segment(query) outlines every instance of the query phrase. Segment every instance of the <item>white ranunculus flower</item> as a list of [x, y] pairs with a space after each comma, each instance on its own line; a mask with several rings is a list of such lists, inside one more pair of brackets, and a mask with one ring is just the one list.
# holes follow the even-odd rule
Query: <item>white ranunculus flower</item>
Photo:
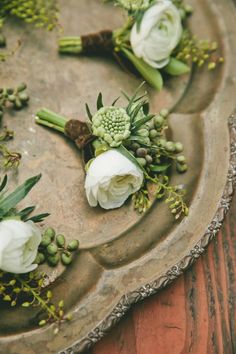
[[14, 273], [18, 274], [27, 273], [37, 268], [37, 264], [33, 264], [36, 257], [39, 245], [42, 239], [40, 229], [31, 221], [26, 222], [10, 219], [0, 222], [0, 270], [7, 272]]
[[130, 40], [132, 48], [135, 54], [139, 58], [141, 58], [152, 67], [157, 68], [161, 68], [167, 65], [169, 61], [171, 53], [179, 42], [182, 34], [182, 30], [181, 17], [179, 11], [173, 3], [169, 0], [157, 0], [145, 13], [141, 21], [140, 27], [136, 24], [132, 27]]
[[143, 171], [127, 158], [114, 148], [103, 153], [94, 159], [87, 172], [85, 186], [87, 198], [90, 206], [94, 207], [98, 204], [105, 209], [112, 209], [120, 207], [130, 195], [139, 190], [143, 181]]

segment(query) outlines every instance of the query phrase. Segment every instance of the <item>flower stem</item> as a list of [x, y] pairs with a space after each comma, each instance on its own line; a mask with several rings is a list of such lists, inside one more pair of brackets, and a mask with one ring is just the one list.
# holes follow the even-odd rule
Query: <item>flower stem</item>
[[59, 52], [62, 53], [80, 54], [83, 50], [81, 37], [63, 37], [59, 39]]
[[43, 109], [38, 112], [37, 112], [35, 120], [37, 124], [43, 125], [50, 128], [58, 131], [64, 133], [65, 131], [65, 127], [67, 120], [67, 119], [51, 111], [46, 109]]

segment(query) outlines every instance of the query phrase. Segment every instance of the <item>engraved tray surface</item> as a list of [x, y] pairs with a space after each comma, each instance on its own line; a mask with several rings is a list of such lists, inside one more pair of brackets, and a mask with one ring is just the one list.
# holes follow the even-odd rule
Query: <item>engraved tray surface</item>
[[[80, 352], [88, 348], [105, 334], [126, 312], [132, 304], [152, 294], [172, 281], [200, 256], [211, 239], [217, 234], [230, 203], [236, 174], [235, 164], [236, 156], [236, 124], [234, 119], [236, 70], [234, 60], [236, 54], [235, 39], [235, 9], [232, 1], [210, 0], [192, 1], [195, 11], [189, 22], [192, 31], [200, 37], [218, 40], [226, 64], [211, 72], [204, 69], [180, 78], [167, 79], [165, 89], [160, 93], [149, 90], [152, 112], [158, 111], [162, 108], [175, 107], [170, 117], [170, 130], [168, 134], [176, 140], [184, 143], [189, 169], [185, 175], [172, 174], [171, 183], [187, 185], [187, 200], [190, 206], [190, 215], [176, 224], [164, 203], [155, 203], [143, 217], [136, 214], [130, 201], [118, 210], [110, 211], [88, 207], [84, 191], [84, 174], [81, 157], [75, 146], [61, 135], [35, 125], [33, 115], [39, 108], [46, 107], [71, 118], [85, 119], [85, 101], [95, 110], [95, 103], [98, 92], [103, 91], [105, 103], [110, 104], [124, 90], [131, 94], [141, 80], [125, 72], [110, 59], [61, 56], [57, 54], [57, 33], [48, 33], [15, 23], [6, 25], [6, 33], [9, 39], [9, 46], [13, 46], [19, 37], [23, 44], [14, 56], [0, 66], [1, 84], [10, 86], [21, 81], [27, 81], [31, 98], [28, 108], [16, 113], [10, 111], [5, 114], [5, 122], [16, 131], [16, 135], [13, 144], [16, 149], [22, 152], [23, 158], [18, 174], [11, 174], [14, 185], [33, 175], [42, 172], [44, 176], [21, 206], [37, 203], [37, 212], [51, 212], [48, 222], [69, 239], [79, 238], [81, 251], [70, 268], [49, 269], [52, 289], [56, 300], [64, 298], [67, 310], [73, 313], [73, 320], [62, 325], [59, 335], [54, 335], [54, 324], [40, 329], [36, 324], [38, 309], [0, 309], [0, 353], [69, 353]], [[61, 20], [65, 35], [77, 35], [105, 28], [115, 28], [123, 22], [123, 15], [120, 11], [97, 0], [60, 0]]]

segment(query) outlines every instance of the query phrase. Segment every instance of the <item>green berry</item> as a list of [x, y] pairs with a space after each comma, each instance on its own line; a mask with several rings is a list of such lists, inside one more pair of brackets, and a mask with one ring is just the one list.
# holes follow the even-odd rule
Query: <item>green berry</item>
[[166, 150], [169, 152], [174, 152], [175, 150], [175, 144], [173, 142], [169, 141], [167, 141], [166, 146]]
[[136, 151], [140, 146], [141, 145], [136, 142], [133, 142], [131, 146], [132, 150]]
[[177, 171], [181, 173], [182, 173], [186, 172], [188, 168], [187, 164], [177, 164]]
[[178, 154], [179, 153], [183, 151], [183, 144], [179, 142], [175, 143], [175, 150]]
[[147, 154], [147, 149], [143, 148], [138, 148], [140, 149], [137, 149], [136, 153], [138, 157], [145, 157]]
[[54, 229], [50, 227], [46, 229], [44, 233], [44, 235], [50, 237], [51, 240], [54, 240], [55, 236], [55, 234], [56, 234]]
[[157, 137], [158, 133], [155, 129], [152, 129], [151, 131], [150, 129], [149, 136], [152, 140], [153, 139]]
[[176, 159], [179, 164], [185, 164], [186, 163], [186, 159], [184, 155], [181, 155], [176, 158], [178, 159]]
[[61, 255], [61, 259], [62, 263], [66, 266], [70, 264], [71, 264], [71, 263], [73, 259], [73, 258], [72, 254], [63, 252]]
[[21, 83], [17, 88], [17, 91], [20, 92], [25, 90], [27, 86], [25, 83]]
[[49, 265], [54, 266], [56, 266], [59, 262], [60, 258], [61, 257], [57, 254], [49, 256], [48, 255], [47, 260]]
[[68, 244], [67, 249], [70, 251], [76, 251], [78, 249], [79, 245], [79, 241], [77, 240], [73, 240]]
[[57, 245], [56, 245], [52, 243], [50, 243], [47, 247], [47, 253], [50, 255], [55, 255], [57, 253], [58, 249]]
[[169, 111], [166, 109], [162, 109], [160, 113], [160, 114], [163, 118], [167, 118], [168, 114], [169, 116]]
[[8, 100], [11, 102], [15, 102], [16, 98], [16, 96], [12, 94], [13, 95], [9, 95], [8, 98]]
[[145, 167], [147, 163], [146, 159], [144, 158], [143, 158], [140, 157], [136, 158], [137, 162], [143, 167]]
[[147, 154], [145, 158], [148, 164], [150, 164], [154, 161], [153, 160], [152, 156], [148, 155]]
[[37, 255], [35, 260], [34, 263], [39, 264], [40, 264], [44, 263], [45, 259], [45, 255], [44, 254], [39, 252]]
[[40, 246], [45, 247], [47, 247], [51, 242], [51, 238], [47, 235], [44, 234], [42, 238], [42, 240], [40, 244]]
[[19, 98], [22, 102], [26, 102], [30, 99], [29, 98], [28, 94], [27, 94], [23, 92], [19, 94]]
[[158, 128], [162, 127], [162, 126], [164, 123], [164, 119], [163, 117], [159, 115], [160, 116], [156, 116], [154, 119], [154, 123], [156, 128]]
[[56, 242], [59, 248], [60, 247], [64, 247], [65, 245], [65, 239], [64, 235], [60, 234], [56, 236]]

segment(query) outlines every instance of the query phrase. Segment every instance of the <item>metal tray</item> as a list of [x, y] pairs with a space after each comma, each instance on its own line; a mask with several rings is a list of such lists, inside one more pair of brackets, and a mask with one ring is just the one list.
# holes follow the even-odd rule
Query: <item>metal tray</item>
[[[57, 33], [46, 33], [18, 23], [9, 23], [6, 29], [10, 47], [14, 45], [18, 37], [23, 44], [14, 56], [0, 66], [1, 85], [10, 85], [24, 80], [28, 83], [31, 100], [28, 108], [16, 113], [9, 111], [5, 116], [5, 122], [16, 131], [14, 146], [22, 152], [23, 158], [19, 173], [11, 175], [15, 185], [26, 178], [42, 171], [44, 177], [27, 199], [27, 205], [37, 203], [39, 212], [44, 211], [52, 213], [48, 222], [69, 239], [76, 238], [80, 239], [81, 251], [71, 267], [64, 269], [49, 270], [52, 288], [56, 299], [64, 298], [67, 310], [73, 312], [73, 320], [63, 325], [58, 335], [54, 335], [54, 324], [40, 329], [34, 324], [38, 309], [0, 309], [0, 353], [70, 353], [81, 352], [94, 344], [124, 315], [131, 305], [155, 293], [175, 279], [203, 253], [210, 240], [217, 234], [230, 204], [236, 172], [236, 122], [234, 116], [236, 70], [234, 60], [236, 53], [235, 38], [236, 34], [234, 5], [232, 1], [212, 0], [193, 1], [195, 11], [190, 23], [191, 30], [200, 37], [218, 40], [226, 64], [211, 72], [203, 69], [182, 78], [167, 80], [165, 88], [160, 94], [149, 90], [152, 111], [176, 106], [170, 118], [170, 135], [184, 143], [189, 164], [189, 172], [180, 176], [173, 173], [171, 183], [184, 183], [188, 187], [187, 199], [190, 206], [190, 215], [179, 223], [174, 221], [164, 203], [154, 203], [149, 211], [143, 216], [136, 215], [130, 201], [118, 210], [107, 212], [99, 208], [93, 209], [88, 206], [84, 191], [84, 174], [80, 155], [75, 146], [62, 136], [35, 125], [33, 115], [39, 108], [46, 107], [71, 118], [85, 119], [85, 102], [95, 109], [95, 100], [99, 91], [103, 91], [105, 103], [110, 103], [118, 96], [121, 89], [131, 93], [141, 80], [125, 72], [110, 59], [61, 56], [57, 54]], [[61, 0], [61, 22], [67, 35], [76, 35], [105, 28], [115, 28], [123, 22], [123, 16], [120, 11], [97, 0]]]

